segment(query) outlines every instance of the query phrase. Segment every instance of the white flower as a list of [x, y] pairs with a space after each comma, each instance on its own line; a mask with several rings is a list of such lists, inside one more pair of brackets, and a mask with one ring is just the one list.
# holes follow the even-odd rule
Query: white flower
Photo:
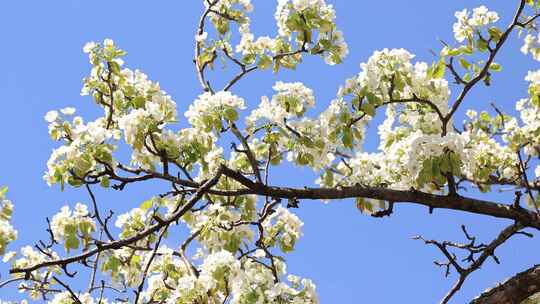
[[16, 256], [16, 252], [14, 251], [10, 251], [6, 253], [5, 252], [3, 259], [1, 260], [5, 263], [9, 262], [10, 260]]
[[536, 37], [531, 34], [527, 34], [524, 40], [524, 44], [521, 49], [520, 49], [522, 53], [526, 55], [526, 54], [531, 53], [531, 54], [535, 60], [540, 61], [540, 34]]
[[48, 111], [45, 116], [45, 120], [50, 123], [55, 122], [59, 117], [59, 113], [56, 111]]
[[283, 124], [284, 119], [289, 119], [295, 116], [301, 118], [307, 109], [315, 105], [315, 99], [312, 90], [304, 86], [301, 82], [287, 83], [279, 81], [272, 87], [276, 92], [271, 101], [265, 96], [261, 97], [261, 102], [258, 108], [251, 113], [246, 120], [249, 126], [253, 126], [259, 119], [265, 119], [278, 124]]
[[499, 19], [499, 17], [497, 13], [492, 11], [489, 11], [487, 7], [483, 5], [474, 9], [473, 8], [473, 13], [471, 19], [469, 20], [469, 24], [474, 27], [478, 27], [485, 26], [489, 24], [497, 22]]
[[60, 211], [60, 212], [54, 215], [51, 221], [51, 229], [53, 234], [57, 240], [63, 239], [67, 237], [74, 237], [79, 233], [85, 238], [91, 237], [89, 234], [96, 230], [96, 226], [92, 218], [90, 218], [87, 206], [77, 202], [73, 212], [70, 210], [69, 206], [63, 206]]
[[92, 42], [88, 42], [84, 45], [83, 50], [84, 53], [89, 53], [98, 45], [95, 42], [91, 41]]
[[455, 16], [457, 19], [453, 26], [454, 36], [458, 42], [462, 42], [466, 39], [472, 39], [474, 32], [488, 25], [496, 22], [500, 19], [496, 12], [490, 11], [484, 6], [480, 6], [480, 7], [473, 9], [472, 15], [469, 19], [470, 12], [465, 9], [461, 11], [456, 12]]
[[195, 39], [197, 42], [201, 42], [207, 39], [208, 33], [206, 32], [201, 33], [203, 34], [197, 35], [196, 34]]
[[536, 70], [538, 71], [528, 71], [528, 73], [526, 77], [525, 76], [525, 80], [532, 83], [533, 84], [540, 84], [540, 70]]
[[466, 111], [466, 116], [470, 118], [468, 119], [475, 119], [477, 117], [478, 113], [475, 111], [470, 109]]
[[125, 213], [118, 216], [116, 221], [115, 222], [115, 226], [118, 228], [123, 228], [123, 226], [127, 224], [130, 218], [130, 217], [129, 213]]
[[329, 65], [334, 65], [340, 62], [348, 55], [349, 51], [348, 46], [344, 39], [343, 33], [340, 31], [335, 31], [326, 35], [329, 36], [334, 45], [334, 48], [332, 52], [324, 52], [324, 58], [325, 62]]
[[104, 39], [103, 44], [106, 47], [113, 47], [114, 45], [114, 41], [112, 39], [106, 38], [108, 39]]
[[266, 256], [266, 252], [265, 251], [261, 249], [257, 249], [254, 253], [254, 256], [258, 258], [264, 258]]
[[61, 109], [60, 112], [65, 115], [73, 115], [76, 111], [76, 109], [72, 107], [68, 107]]
[[222, 119], [233, 120], [238, 117], [237, 110], [245, 108], [245, 104], [243, 99], [227, 91], [219, 91], [214, 94], [206, 92], [198, 97], [185, 113], [185, 116], [193, 127], [208, 132], [220, 124]]

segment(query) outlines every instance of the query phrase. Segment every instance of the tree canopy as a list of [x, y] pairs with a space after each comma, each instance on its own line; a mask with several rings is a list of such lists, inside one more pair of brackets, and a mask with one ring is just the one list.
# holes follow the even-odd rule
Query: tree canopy
[[[257, 36], [251, 31], [250, 13], [254, 8], [250, 0], [204, 0], [194, 39], [194, 68], [202, 93], [188, 106], [179, 106], [155, 81], [123, 61], [127, 53], [111, 39], [85, 44], [83, 50], [89, 57], [90, 71], [83, 81], [81, 95], [90, 97], [103, 114], [95, 120], [82, 117], [73, 106], [47, 112], [45, 116], [50, 137], [57, 145], [49, 159], [43, 180], [52, 187], [80, 189], [88, 194], [88, 202], [63, 207], [46, 221], [48, 238], [21, 248], [10, 248], [20, 228], [11, 220], [14, 209], [7, 187], [0, 189], [0, 254], [9, 265], [11, 277], [0, 283], [0, 289], [16, 288], [31, 299], [59, 303], [172, 303], [176, 304], [213, 303], [254, 304], [272, 303], [319, 304], [315, 282], [288, 272], [285, 261], [302, 237], [303, 222], [294, 212], [307, 200], [332, 201], [351, 198], [361, 212], [376, 218], [399, 215], [393, 208], [404, 203], [425, 206], [428, 210], [445, 209], [486, 216], [509, 223], [490, 240], [480, 241], [465, 226], [461, 226], [465, 242], [414, 237], [440, 251], [441, 260], [435, 262], [446, 274], [457, 273], [457, 280], [440, 302], [447, 303], [488, 259], [500, 263], [496, 250], [512, 237], [531, 237], [540, 226], [540, 71], [530, 71], [525, 79], [529, 88], [511, 110], [493, 104], [491, 109], [477, 109], [470, 100], [470, 91], [493, 85], [492, 75], [504, 72], [497, 56], [515, 32], [522, 41], [521, 54], [540, 62], [540, 37], [536, 24], [540, 8], [538, 0], [518, 0], [509, 24], [501, 24], [499, 14], [484, 6], [455, 12], [454, 41], [442, 41], [432, 63], [419, 61], [406, 49], [384, 49], [373, 52], [355, 76], [345, 80], [329, 106], [314, 114], [316, 107], [315, 91], [301, 82], [276, 81], [273, 96], [262, 96], [258, 106], [248, 111], [245, 99], [234, 92], [237, 84], [254, 73], [276, 73], [297, 68], [308, 56], [320, 57], [327, 65], [339, 65], [350, 51], [337, 24], [335, 8], [324, 0], [278, 0], [274, 16], [278, 31], [275, 35]], [[540, 265], [532, 266], [477, 296], [471, 303], [533, 303], [540, 288]], [[95, 194], [96, 187], [117, 191], [151, 182], [158, 183], [167, 190], [150, 194], [126, 213], [116, 214], [111, 206], [103, 206]], [[271, 179], [272, 170], [287, 165], [309, 168], [319, 176], [311, 185], [296, 187], [287, 179], [278, 184]], [[495, 201], [486, 196], [503, 188], [513, 193], [512, 201]], [[377, 138], [378, 150], [370, 151], [364, 147], [367, 138]], [[222, 73], [221, 66], [236, 71], [232, 78]], [[458, 110], [467, 114], [462, 124], [456, 120]], [[469, 195], [468, 189], [477, 189], [486, 197]], [[185, 236], [178, 232], [180, 227], [190, 232]]]

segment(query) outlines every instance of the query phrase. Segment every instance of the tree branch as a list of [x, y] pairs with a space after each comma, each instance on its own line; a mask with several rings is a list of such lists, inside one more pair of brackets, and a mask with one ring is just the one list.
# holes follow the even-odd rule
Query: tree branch
[[220, 168], [214, 177], [203, 184], [186, 203], [184, 206], [174, 213], [168, 218], [151, 226], [147, 229], [129, 238], [105, 243], [96, 243], [96, 248], [82, 253], [78, 255], [62, 259], [48, 261], [24, 268], [14, 268], [10, 270], [10, 273], [25, 273], [25, 277], [29, 277], [31, 272], [44, 267], [55, 266], [65, 267], [69, 264], [75, 262], [82, 261], [94, 255], [107, 250], [115, 250], [134, 243], [150, 235], [155, 233], [164, 227], [178, 220], [198, 202], [210, 188], [214, 186], [222, 175], [224, 167], [220, 167]]
[[511, 23], [505, 31], [501, 36], [499, 40], [494, 49], [490, 50], [490, 54], [485, 63], [485, 64], [477, 76], [465, 84], [460, 94], [454, 103], [449, 113], [445, 117], [444, 122], [445, 126], [450, 120], [461, 104], [464, 100], [470, 90], [482, 79], [486, 76], [489, 70], [490, 65], [494, 60], [497, 54], [503, 45], [514, 28], [519, 25], [519, 18], [525, 6], [526, 0], [521, 0], [513, 19]]
[[520, 303], [534, 294], [540, 292], [540, 265], [536, 265], [524, 271], [519, 273], [503, 282], [499, 284], [495, 287], [484, 292], [470, 302], [470, 304], [507, 304]]

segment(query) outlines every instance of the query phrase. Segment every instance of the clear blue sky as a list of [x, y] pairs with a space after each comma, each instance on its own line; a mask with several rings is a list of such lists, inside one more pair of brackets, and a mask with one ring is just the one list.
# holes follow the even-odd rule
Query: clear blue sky
[[[49, 110], [74, 105], [84, 117], [93, 118], [99, 114], [95, 105], [87, 98], [80, 97], [81, 79], [90, 71], [86, 55], [81, 52], [85, 41], [111, 38], [129, 52], [126, 60], [128, 67], [141, 69], [173, 96], [181, 115], [200, 92], [192, 64], [193, 40], [196, 22], [202, 9], [202, 0], [164, 1], [116, 1], [96, 0], [32, 1], [0, 1], [0, 23], [2, 42], [0, 50], [0, 125], [2, 144], [0, 150], [0, 185], [10, 186], [9, 196], [15, 203], [15, 221], [20, 237], [10, 248], [32, 243], [39, 238], [45, 238], [46, 216], [52, 216], [62, 205], [89, 200], [83, 189], [60, 192], [59, 187], [49, 188], [42, 179], [48, 157], [54, 145], [48, 138], [43, 116]], [[438, 301], [454, 282], [455, 276], [445, 279], [442, 270], [433, 265], [433, 259], [443, 259], [438, 251], [410, 238], [418, 233], [428, 238], [463, 240], [459, 225], [464, 224], [484, 241], [490, 241], [507, 222], [484, 217], [437, 210], [431, 216], [425, 207], [399, 206], [391, 218], [375, 219], [359, 214], [352, 201], [337, 201], [326, 205], [315, 201], [302, 202], [298, 213], [305, 222], [304, 236], [298, 244], [298, 250], [288, 257], [289, 272], [312, 278], [318, 287], [322, 303], [433, 303]], [[344, 64], [333, 67], [325, 65], [319, 58], [309, 59], [296, 72], [279, 74], [279, 78], [288, 81], [299, 80], [315, 90], [319, 105], [327, 105], [343, 80], [359, 72], [359, 63], [365, 61], [374, 50], [385, 48], [405, 48], [416, 54], [419, 60], [432, 61], [431, 49], [439, 49], [438, 38], [451, 41], [454, 12], [466, 7], [472, 8], [484, 4], [500, 13], [503, 25], [512, 17], [517, 1], [461, 1], [396, 0], [380, 1], [326, 0], [336, 5], [339, 26], [344, 32], [351, 51]], [[519, 53], [520, 42], [514, 34], [500, 56], [504, 73], [494, 76], [492, 88], [477, 87], [470, 95], [465, 105], [487, 110], [490, 101], [512, 110], [513, 103], [527, 93], [523, 79], [527, 70], [538, 69], [537, 63]], [[538, 262], [537, 256], [538, 240], [524, 240], [518, 235], [497, 251], [502, 263], [498, 265], [489, 260], [480, 271], [472, 275], [452, 303], [462, 303], [499, 281]], [[102, 206], [122, 211], [135, 207], [151, 194], [152, 186], [133, 187], [122, 193], [96, 192]], [[271, 87], [277, 78], [269, 72], [259, 72], [237, 85], [235, 93], [244, 97], [252, 109], [258, 104], [260, 96], [271, 94]], [[274, 34], [276, 30], [273, 21], [275, 0], [254, 0], [255, 12], [253, 28], [257, 34]], [[311, 185], [314, 176], [310, 170], [288, 167], [275, 174], [273, 181], [280, 184]], [[16, 299], [21, 296], [12, 291], [0, 290], [1, 299]], [[495, 193], [488, 198], [503, 202], [509, 196]], [[376, 137], [374, 132], [367, 142], [368, 147], [376, 147]], [[7, 268], [2, 264], [0, 271], [2, 281], [7, 275]]]

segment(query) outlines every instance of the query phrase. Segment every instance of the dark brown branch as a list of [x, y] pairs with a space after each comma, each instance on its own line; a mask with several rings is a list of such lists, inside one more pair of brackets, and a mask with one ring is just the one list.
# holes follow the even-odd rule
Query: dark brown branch
[[55, 276], [53, 276], [53, 279], [66, 289], [69, 293], [71, 297], [74, 302], [74, 303], [78, 304], [82, 304], [82, 303], [78, 297], [68, 285], [63, 282]]
[[314, 200], [327, 199], [340, 199], [361, 197], [381, 200], [392, 201], [396, 204], [403, 203], [412, 203], [434, 208], [457, 210], [500, 218], [504, 218], [514, 220], [519, 222], [526, 226], [540, 229], [540, 222], [535, 213], [525, 209], [515, 209], [510, 205], [477, 199], [458, 196], [449, 196], [432, 194], [411, 190], [407, 191], [382, 188], [357, 186], [334, 188], [304, 188], [300, 189], [284, 187], [268, 186], [261, 184], [256, 184], [241, 174], [228, 168], [224, 168], [224, 175], [234, 179], [249, 189], [246, 193], [262, 195], [279, 198], [314, 199]]
[[454, 64], [453, 66], [454, 58], [455, 57], [451, 57], [448, 64], [445, 64], [448, 69], [452, 74], [454, 77], [456, 83], [458, 84], [462, 84], [467, 85], [467, 82], [463, 80], [463, 79], [458, 73], [455, 69]]
[[10, 270], [10, 273], [25, 273], [27, 277], [33, 271], [46, 267], [55, 266], [66, 267], [68, 264], [84, 260], [100, 252], [108, 250], [115, 250], [127, 246], [147, 237], [148, 236], [155, 233], [167, 225], [177, 221], [179, 219], [187, 212], [203, 197], [206, 192], [218, 182], [223, 172], [224, 167], [221, 167], [213, 178], [205, 182], [183, 206], [168, 218], [151, 226], [147, 229], [129, 238], [106, 243], [96, 243], [96, 248], [68, 258], [48, 261], [24, 268], [14, 268]]
[[[477, 214], [509, 219], [520, 222], [527, 226], [540, 229], [540, 221], [537, 217], [535, 212], [522, 208], [516, 209], [510, 204], [505, 204], [460, 196], [449, 196], [425, 193], [414, 190], [393, 190], [389, 188], [357, 186], [333, 188], [296, 188], [271, 186], [255, 183], [238, 172], [224, 167], [224, 174], [242, 184], [246, 188], [235, 190], [225, 190], [209, 189], [206, 193], [224, 196], [234, 196], [254, 194], [284, 199], [293, 198], [301, 199], [324, 200], [354, 198], [361, 197], [395, 202], [395, 204], [402, 204], [409, 203], [422, 205], [429, 208], [457, 210]], [[121, 177], [112, 172], [111, 179], [129, 183], [143, 180], [158, 179], [166, 180], [176, 184], [195, 189], [199, 187], [199, 183], [178, 178], [174, 176], [153, 172], [149, 172], [145, 175], [131, 178]]]
[[88, 193], [91, 198], [93, 204], [94, 212], [95, 216], [103, 230], [107, 236], [110, 241], [114, 241], [115, 239], [110, 232], [106, 224], [102, 219], [99, 212], [99, 208], [98, 207], [96, 198], [89, 185], [85, 184]]
[[230, 128], [233, 133], [242, 144], [244, 148], [244, 152], [246, 155], [252, 168], [254, 174], [258, 183], [262, 183], [262, 180], [258, 163], [246, 139], [242, 134], [235, 124], [231, 122], [230, 124]]
[[165, 234], [170, 223], [166, 224], [161, 233], [160, 233], [151, 255], [144, 269], [140, 284], [139, 285], [136, 292], [136, 295], [134, 303], [137, 304], [139, 303], [140, 296], [143, 290], [145, 281], [149, 271], [151, 265], [156, 256], [160, 244]]
[[[470, 236], [466, 229], [462, 225], [462, 229], [466, 237], [471, 242], [468, 244], [458, 244], [446, 241], [442, 242], [431, 240], [426, 240], [421, 237], [416, 237], [414, 238], [423, 240], [426, 244], [437, 246], [447, 259], [449, 263], [435, 263], [440, 266], [443, 265], [447, 266], [446, 276], [448, 274], [450, 265], [456, 270], [459, 276], [457, 281], [441, 301], [440, 304], [445, 304], [459, 291], [469, 275], [479, 269], [489, 257], [492, 257], [497, 264], [500, 264], [499, 260], [495, 255], [495, 249], [507, 241], [511, 237], [519, 232], [524, 226], [518, 223], [509, 226], [500, 232], [498, 236], [489, 245], [475, 245], [475, 238]], [[448, 247], [453, 247], [461, 249], [468, 250], [470, 253], [469, 257], [463, 260], [470, 261], [470, 265], [466, 267], [461, 266], [458, 262], [455, 255], [448, 250]], [[481, 254], [475, 261], [474, 254]]]

